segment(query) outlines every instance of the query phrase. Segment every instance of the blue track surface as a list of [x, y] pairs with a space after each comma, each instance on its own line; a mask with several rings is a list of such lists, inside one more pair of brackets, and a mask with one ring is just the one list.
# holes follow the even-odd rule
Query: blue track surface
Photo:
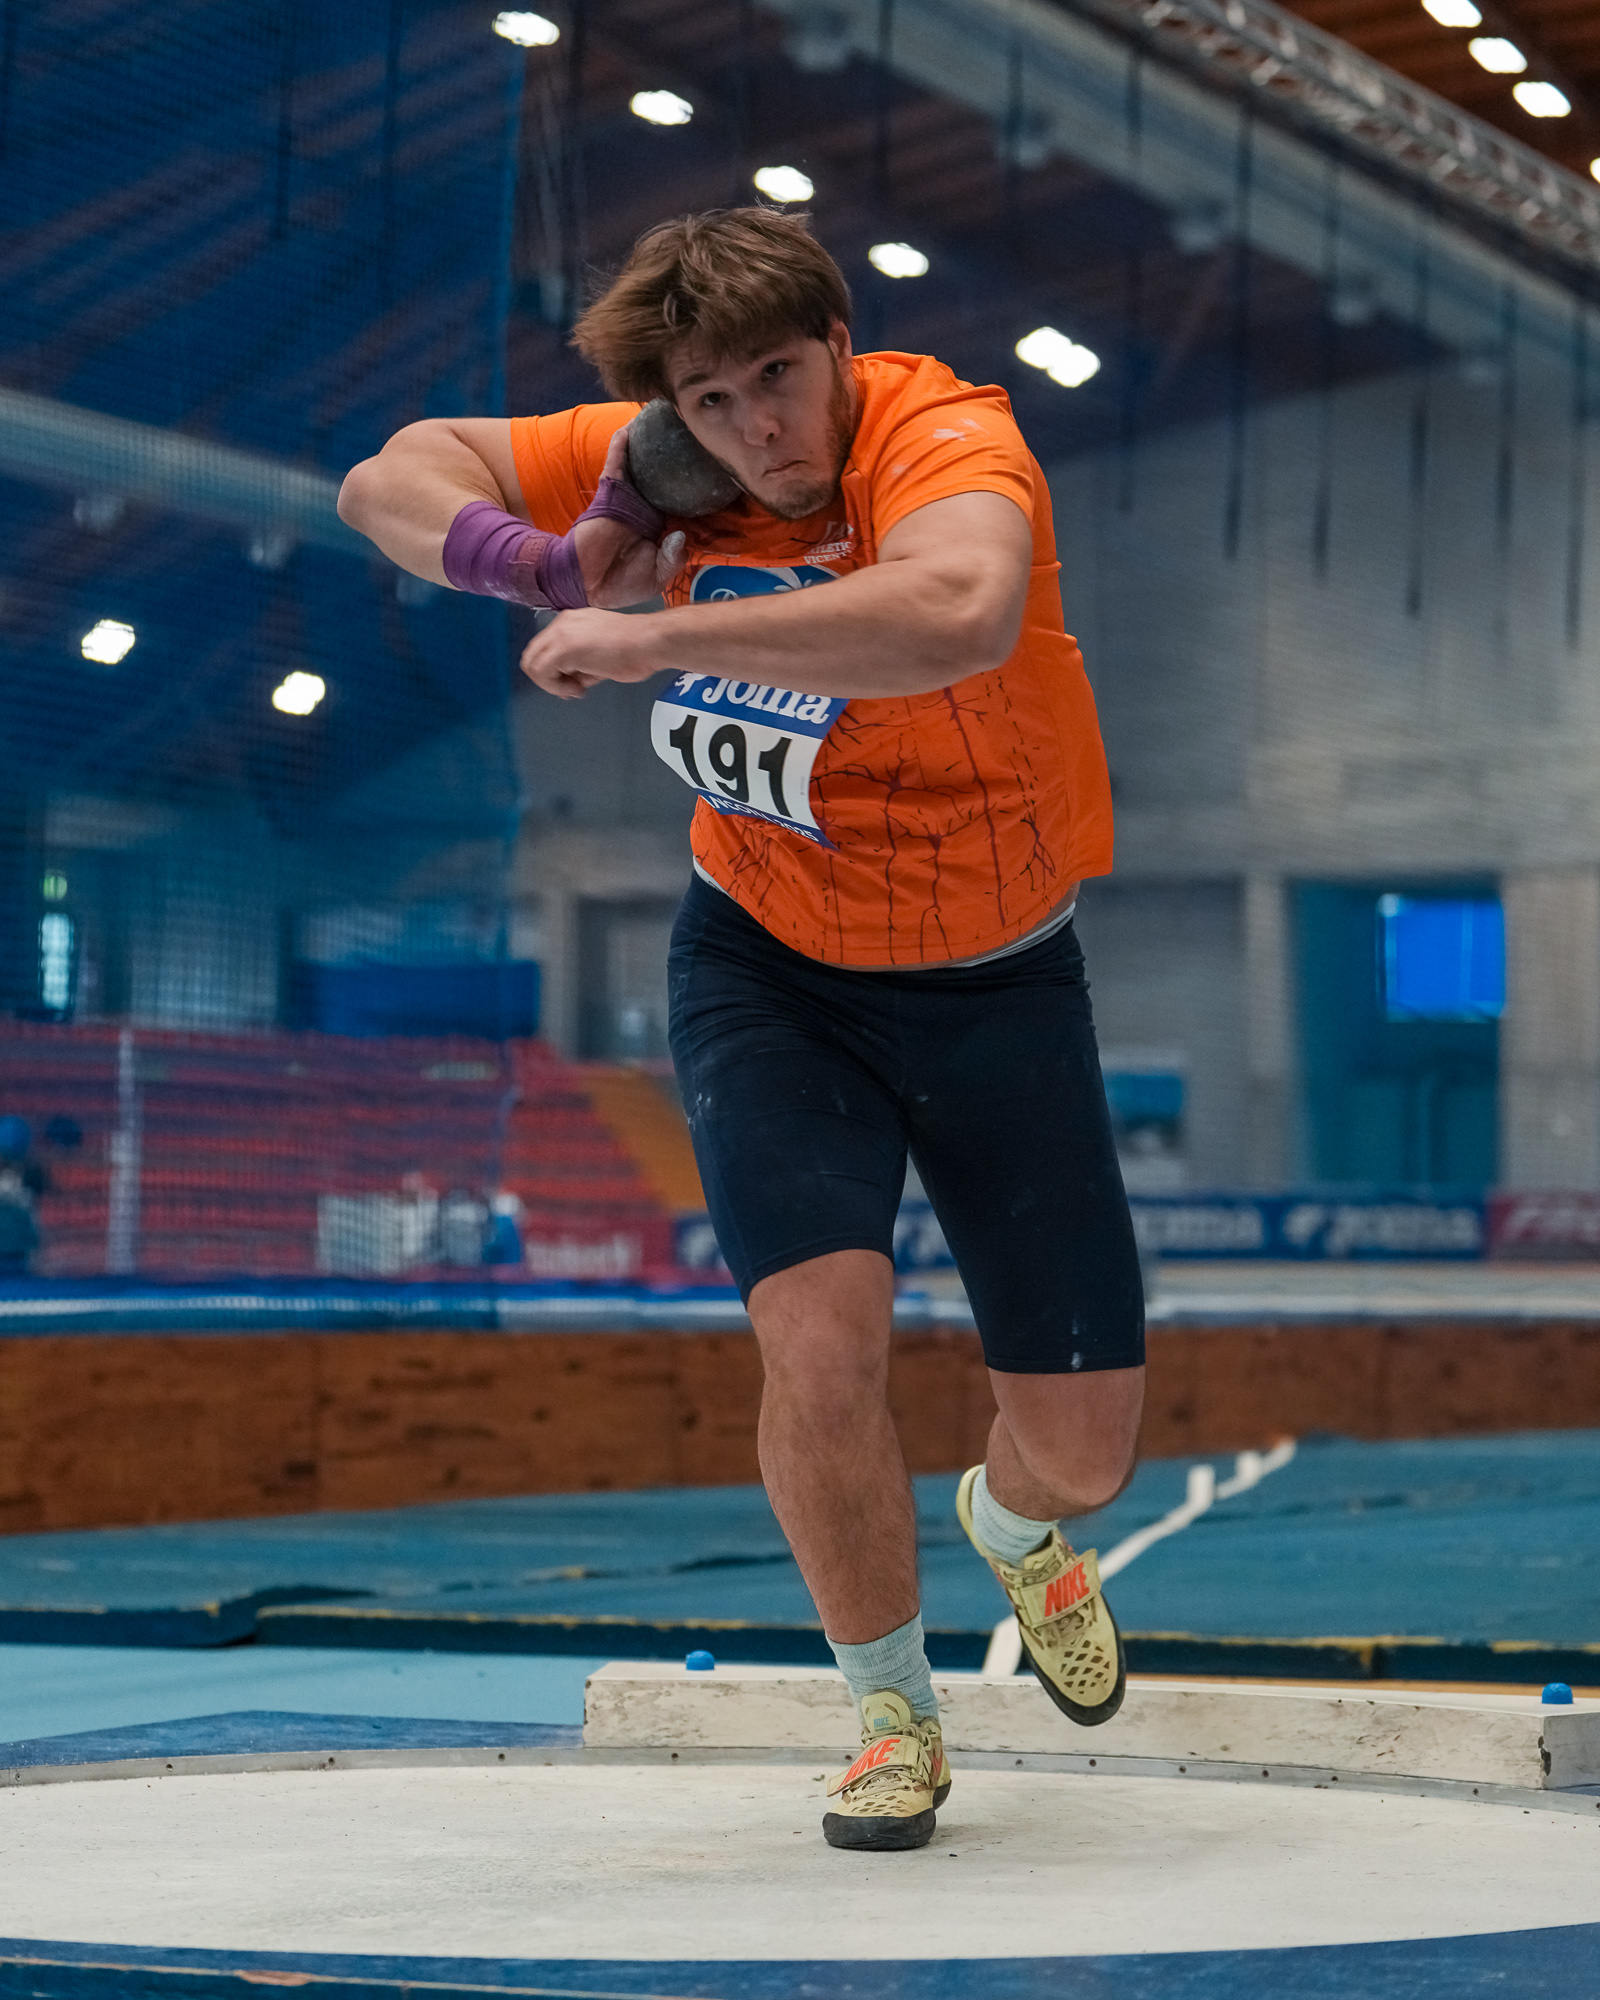
[[230, 1756], [266, 1752], [435, 1749], [485, 1746], [578, 1748], [582, 1727], [497, 1720], [474, 1722], [451, 1718], [412, 1718], [261, 1711], [245, 1711], [149, 1725], [96, 1730], [0, 1744], [0, 1769], [59, 1767], [138, 1760]]
[[1600, 1926], [1583, 1926], [1447, 1939], [1263, 1950], [1068, 1958], [946, 1960], [653, 1962], [428, 1958], [153, 1949], [0, 1939], [0, 1995], [9, 2000], [145, 2000], [158, 1995], [235, 2000], [243, 1982], [315, 1985], [363, 2000], [398, 2000], [421, 1987], [439, 1996], [494, 1992], [602, 2000], [856, 2000], [1160, 2000], [1455, 2000], [1477, 1992], [1504, 2000], [1586, 2000], [1597, 1991]]
[[596, 1657], [550, 1657], [247, 1646], [206, 1650], [4, 1645], [0, 1654], [0, 1765], [28, 1763], [16, 1744], [133, 1727], [183, 1729], [190, 1720], [250, 1713], [358, 1716], [395, 1726], [438, 1718], [477, 1728], [491, 1724], [576, 1726], [582, 1720], [584, 1679], [602, 1661]]

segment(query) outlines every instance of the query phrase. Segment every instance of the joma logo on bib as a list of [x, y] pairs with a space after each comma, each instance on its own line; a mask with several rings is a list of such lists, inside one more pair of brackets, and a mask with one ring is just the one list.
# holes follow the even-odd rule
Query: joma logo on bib
[[686, 698], [692, 694], [695, 704], [708, 712], [720, 706], [764, 713], [803, 724], [830, 722], [830, 698], [772, 686], [699, 674], [683, 674], [674, 681], [670, 698]]
[[[718, 810], [760, 819], [829, 845], [810, 809], [809, 784], [818, 749], [848, 701], [758, 683], [688, 673], [680, 675], [652, 709], [652, 747], [670, 768]], [[710, 602], [791, 591], [834, 579], [834, 573], [809, 564], [779, 569], [716, 564], [696, 574], [690, 602]]]

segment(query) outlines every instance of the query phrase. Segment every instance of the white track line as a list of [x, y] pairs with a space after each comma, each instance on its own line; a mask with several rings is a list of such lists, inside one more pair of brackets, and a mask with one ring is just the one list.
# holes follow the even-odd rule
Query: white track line
[[[1185, 1502], [1117, 1544], [1098, 1562], [1102, 1581], [1116, 1575], [1154, 1544], [1188, 1527], [1218, 1500], [1231, 1498], [1258, 1485], [1263, 1478], [1289, 1464], [1296, 1454], [1296, 1441], [1287, 1440], [1265, 1453], [1249, 1450], [1236, 1455], [1233, 1476], [1219, 1483], [1211, 1463], [1199, 1463], [1188, 1468]], [[1022, 1660], [1022, 1637], [1015, 1617], [1006, 1617], [994, 1628], [981, 1670], [986, 1677], [1009, 1678], [1017, 1672]]]

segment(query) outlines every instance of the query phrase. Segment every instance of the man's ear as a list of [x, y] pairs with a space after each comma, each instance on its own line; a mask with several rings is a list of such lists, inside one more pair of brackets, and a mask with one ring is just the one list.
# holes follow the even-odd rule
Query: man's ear
[[830, 322], [827, 338], [827, 342], [834, 355], [837, 364], [841, 367], [848, 366], [852, 358], [853, 351], [849, 327], [842, 321], [837, 319]]

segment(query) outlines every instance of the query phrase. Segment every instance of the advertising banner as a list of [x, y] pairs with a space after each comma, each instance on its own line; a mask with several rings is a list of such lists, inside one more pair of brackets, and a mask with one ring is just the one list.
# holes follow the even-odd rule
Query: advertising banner
[[1497, 1258], [1527, 1260], [1570, 1261], [1600, 1258], [1600, 1194], [1579, 1192], [1530, 1192], [1495, 1195], [1488, 1204], [1489, 1255]]
[[[1403, 1191], [1352, 1196], [1305, 1193], [1265, 1195], [1232, 1194], [1130, 1197], [1130, 1206], [1141, 1253], [1146, 1258], [1311, 1261], [1410, 1259], [1470, 1261], [1489, 1255], [1488, 1203], [1476, 1195], [1438, 1196]], [[896, 1267], [903, 1273], [952, 1268], [954, 1261], [929, 1203], [907, 1200], [898, 1212], [894, 1244]], [[677, 1238], [679, 1264], [697, 1270], [722, 1269], [713, 1229], [705, 1216], [679, 1220]], [[1600, 1197], [1589, 1197], [1587, 1254], [1600, 1256]], [[1570, 1216], [1562, 1226], [1575, 1231], [1580, 1225]]]

